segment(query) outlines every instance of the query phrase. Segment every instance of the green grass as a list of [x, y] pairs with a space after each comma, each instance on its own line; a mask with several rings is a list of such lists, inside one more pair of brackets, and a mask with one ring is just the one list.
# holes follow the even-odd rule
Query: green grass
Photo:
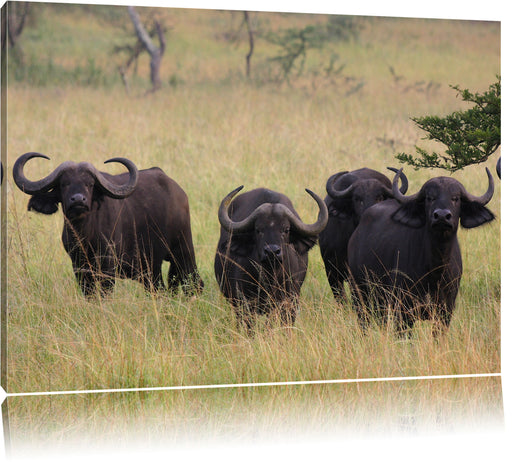
[[[317, 208], [304, 187], [323, 195], [327, 178], [334, 172], [367, 166], [379, 170], [398, 165], [393, 156], [399, 151], [412, 152], [422, 136], [409, 117], [427, 114], [444, 114], [463, 107], [449, 84], [484, 91], [500, 72], [499, 25], [492, 23], [372, 18], [356, 41], [335, 45], [349, 75], [366, 82], [362, 88], [348, 97], [346, 81], [330, 82], [313, 74], [315, 62], [325, 62], [332, 48], [310, 58], [311, 72], [293, 81], [291, 86], [243, 81], [244, 49], [219, 39], [217, 27], [231, 20], [228, 12], [169, 10], [166, 14], [175, 21], [162, 69], [164, 82], [175, 73], [184, 83], [142, 97], [147, 83], [140, 83], [129, 97], [120, 83], [90, 86], [47, 82], [42, 87], [11, 81], [8, 91], [8, 366], [8, 392], [338, 379], [375, 377], [486, 373], [500, 371], [500, 181], [489, 207], [498, 217], [491, 225], [459, 232], [465, 270], [453, 320], [448, 334], [438, 342], [432, 340], [429, 323], [418, 323], [411, 340], [402, 341], [385, 329], [371, 329], [367, 336], [361, 336], [351, 307], [336, 305], [329, 289], [318, 247], [312, 249], [308, 273], [301, 295], [301, 309], [294, 328], [260, 328], [253, 339], [237, 329], [232, 309], [220, 294], [213, 272], [213, 260], [220, 228], [216, 217], [220, 199], [241, 183], [248, 190], [262, 185], [288, 194], [305, 222], [316, 219]], [[60, 242], [63, 215], [42, 216], [25, 210], [28, 198], [15, 187], [9, 173], [17, 156], [35, 150], [51, 156], [51, 161], [32, 160], [26, 168], [28, 178], [41, 177], [65, 160], [87, 160], [99, 167], [112, 156], [127, 156], [141, 169], [158, 165], [184, 188], [190, 200], [193, 235], [199, 270], [205, 282], [205, 292], [194, 299], [166, 294], [149, 295], [134, 281], [118, 281], [114, 293], [104, 300], [84, 300], [75, 282], [70, 261]], [[47, 9], [42, 31], [33, 30], [24, 37], [23, 46], [27, 56], [47, 42], [46, 32], [59, 18], [59, 33], [82, 38], [89, 27], [114, 35], [107, 25]], [[455, 175], [473, 194], [482, 194], [487, 184], [483, 166], [475, 166]], [[45, 55], [73, 70], [83, 61], [75, 46], [60, 44]], [[11, 409], [17, 430], [36, 417], [40, 404], [14, 400]], [[315, 16], [261, 15], [262, 24], [283, 27], [305, 25]], [[427, 178], [445, 173], [435, 171], [405, 169], [414, 193]], [[111, 64], [103, 66], [108, 46], [97, 44], [93, 57], [106, 76], [116, 76]], [[258, 42], [254, 69], [263, 69], [272, 50]], [[420, 406], [430, 402], [429, 389], [420, 387], [412, 399]], [[494, 402], [499, 401], [499, 385], [492, 380], [482, 385]], [[420, 81], [439, 83], [436, 91], [407, 87]], [[230, 410], [243, 391], [220, 401]], [[268, 390], [262, 400], [279, 401], [279, 393]], [[392, 66], [403, 79], [395, 83], [388, 67]], [[355, 399], [352, 388], [346, 391], [346, 400]], [[387, 394], [377, 386], [375, 393], [385, 399]], [[246, 391], [256, 403], [260, 393]], [[174, 410], [178, 398], [166, 398]], [[311, 400], [310, 391], [301, 390], [306, 401]], [[486, 164], [493, 171], [497, 156]], [[139, 75], [147, 73], [141, 58]], [[55, 407], [65, 416], [65, 407]]]

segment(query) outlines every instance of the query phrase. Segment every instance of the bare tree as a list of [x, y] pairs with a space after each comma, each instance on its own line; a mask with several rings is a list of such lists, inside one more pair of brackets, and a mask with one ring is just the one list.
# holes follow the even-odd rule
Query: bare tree
[[247, 55], [246, 56], [246, 77], [250, 79], [250, 62], [254, 49], [254, 33], [252, 29], [248, 10], [243, 12], [244, 16], [244, 21], [247, 27], [249, 42], [249, 51]]
[[14, 48], [26, 24], [26, 22], [30, 9], [30, 2], [9, 2], [5, 5], [7, 9], [7, 14], [2, 14], [1, 35], [1, 49], [5, 50], [8, 43], [11, 48]]
[[155, 18], [154, 21], [155, 30], [159, 41], [159, 46], [156, 46], [152, 41], [150, 36], [146, 30], [133, 6], [128, 6], [128, 12], [134, 26], [139, 43], [134, 49], [134, 51], [124, 68], [120, 68], [121, 75], [126, 86], [125, 73], [126, 70], [142, 51], [142, 48], [146, 50], [151, 56], [150, 67], [150, 76], [152, 84], [152, 92], [158, 90], [162, 84], [159, 73], [161, 61], [166, 47], [166, 43], [163, 29], [160, 23]]

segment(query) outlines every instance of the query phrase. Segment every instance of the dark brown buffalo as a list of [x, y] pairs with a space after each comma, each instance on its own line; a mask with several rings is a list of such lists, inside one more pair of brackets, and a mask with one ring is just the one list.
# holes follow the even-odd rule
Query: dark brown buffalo
[[494, 219], [494, 214], [484, 206], [491, 200], [494, 190], [494, 181], [487, 168], [488, 188], [486, 193], [480, 197], [472, 196], [457, 179], [446, 177], [438, 177], [428, 180], [417, 194], [405, 197], [398, 189], [398, 173], [393, 180], [393, 195], [397, 201], [385, 201], [366, 210], [349, 242], [348, 251], [348, 262], [354, 283], [354, 303], [362, 325], [366, 327], [371, 315], [381, 319], [391, 313], [385, 306], [395, 306], [391, 311], [399, 331], [403, 332], [411, 328], [416, 320], [435, 320], [435, 332], [447, 329], [450, 323], [463, 269], [457, 234], [459, 222], [465, 228], [474, 228]]
[[14, 181], [20, 189], [31, 196], [27, 209], [46, 214], [56, 213], [61, 202], [64, 216], [62, 239], [65, 249], [71, 258], [75, 275], [84, 294], [90, 295], [96, 292], [99, 284], [100, 292], [104, 294], [112, 290], [116, 276], [142, 281], [148, 290], [164, 287], [161, 267], [163, 260], [171, 261], [168, 276], [168, 288], [174, 290], [181, 284], [188, 293], [203, 286], [197, 271], [191, 232], [188, 199], [181, 187], [158, 168], [139, 171], [130, 159], [114, 158], [105, 162], [118, 162], [127, 167], [128, 173], [113, 175], [100, 172], [90, 163], [64, 162], [45, 178], [37, 181], [28, 181], [23, 171], [26, 162], [35, 157], [49, 159], [46, 155], [31, 152], [20, 156], [13, 168]]
[[314, 246], [318, 235], [327, 223], [328, 212], [323, 200], [313, 192], [306, 190], [316, 201], [320, 210], [317, 221], [311, 225], [303, 223], [294, 208], [289, 198], [277, 192], [261, 188], [250, 191], [232, 199], [242, 189], [242, 185], [223, 198], [219, 209], [219, 219], [221, 226], [221, 231], [215, 258], [215, 274], [221, 290], [223, 294], [235, 308], [238, 320], [251, 330], [255, 314], [277, 314], [284, 325], [292, 325], [296, 318], [299, 294], [306, 274], [308, 262], [308, 251]]
[[[349, 280], [347, 262], [347, 250], [349, 239], [359, 223], [362, 213], [369, 207], [384, 200], [393, 199], [392, 188], [392, 183], [386, 176], [379, 172], [368, 168], [362, 168], [349, 172], [340, 172], [333, 175], [329, 178], [326, 184], [327, 195], [324, 199], [329, 211], [329, 218], [326, 228], [319, 234], [319, 245], [329, 284], [336, 299], [341, 302], [344, 296], [344, 282]], [[408, 184], [406, 176], [402, 173], [401, 177], [402, 185], [400, 189], [404, 194], [407, 190]], [[388, 169], [397, 172], [394, 168], [388, 167]]]

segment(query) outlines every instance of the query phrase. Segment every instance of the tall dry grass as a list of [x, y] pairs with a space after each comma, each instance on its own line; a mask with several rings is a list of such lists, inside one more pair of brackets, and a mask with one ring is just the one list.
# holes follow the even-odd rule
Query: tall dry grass
[[[193, 231], [199, 270], [206, 283], [205, 293], [196, 299], [174, 298], [166, 294], [147, 295], [137, 283], [119, 281], [113, 295], [104, 300], [84, 300], [77, 289], [68, 257], [60, 241], [62, 214], [49, 217], [26, 212], [27, 197], [12, 186], [9, 191], [10, 386], [12, 391], [241, 382], [482, 372], [499, 372], [499, 300], [500, 290], [499, 215], [500, 182], [490, 206], [499, 216], [490, 226], [460, 232], [465, 271], [454, 320], [444, 349], [422, 334], [420, 343], [399, 342], [385, 331], [372, 332], [367, 338], [360, 338], [351, 308], [334, 305], [317, 247], [312, 250], [308, 275], [302, 292], [301, 311], [293, 332], [260, 332], [254, 342], [247, 339], [234, 326], [230, 308], [221, 297], [213, 273], [213, 259], [220, 228], [216, 216], [219, 200], [234, 187], [244, 183], [246, 189], [264, 186], [287, 193], [305, 220], [314, 221], [317, 208], [304, 191], [305, 186], [322, 194], [327, 176], [336, 171], [364, 165], [379, 169], [396, 164], [389, 153], [370, 154], [367, 147], [391, 119], [398, 124], [397, 108], [389, 107], [389, 115], [382, 120], [380, 103], [375, 117], [367, 105], [356, 107], [355, 101], [318, 102], [302, 95], [265, 95], [265, 91], [243, 86], [223, 91], [157, 95], [143, 100], [128, 100], [118, 93], [83, 90], [65, 90], [63, 95], [54, 94], [55, 101], [45, 119], [57, 121], [40, 127], [38, 114], [28, 117], [31, 89], [12, 89], [10, 153], [37, 150], [52, 156], [52, 161], [33, 161], [26, 166], [29, 178], [41, 177], [66, 159], [89, 160], [98, 165], [111, 156], [127, 155], [141, 168], [159, 165], [185, 188], [190, 198]], [[365, 133], [355, 137], [335, 128], [340, 123], [337, 114], [350, 104], [353, 118], [370, 117]], [[483, 168], [475, 167], [457, 176], [475, 194], [485, 190]], [[407, 170], [413, 192], [431, 173]], [[357, 123], [346, 130], [352, 134], [364, 131]], [[33, 134], [21, 143], [16, 131]], [[400, 121], [406, 131], [409, 121]]]

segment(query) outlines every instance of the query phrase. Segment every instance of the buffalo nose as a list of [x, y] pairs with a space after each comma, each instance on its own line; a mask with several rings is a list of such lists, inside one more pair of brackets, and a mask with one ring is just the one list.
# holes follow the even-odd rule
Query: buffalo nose
[[444, 209], [438, 209], [434, 211], [433, 216], [436, 221], [441, 221], [439, 220], [446, 221], [450, 221], [452, 217], [452, 214], [450, 210]]
[[79, 193], [75, 194], [70, 197], [70, 203], [71, 205], [84, 204], [86, 203], [86, 198], [83, 194]]
[[280, 259], [282, 254], [281, 248], [279, 245], [273, 244], [267, 244], [266, 246], [265, 244], [263, 251], [265, 260], [266, 259], [273, 258]]

